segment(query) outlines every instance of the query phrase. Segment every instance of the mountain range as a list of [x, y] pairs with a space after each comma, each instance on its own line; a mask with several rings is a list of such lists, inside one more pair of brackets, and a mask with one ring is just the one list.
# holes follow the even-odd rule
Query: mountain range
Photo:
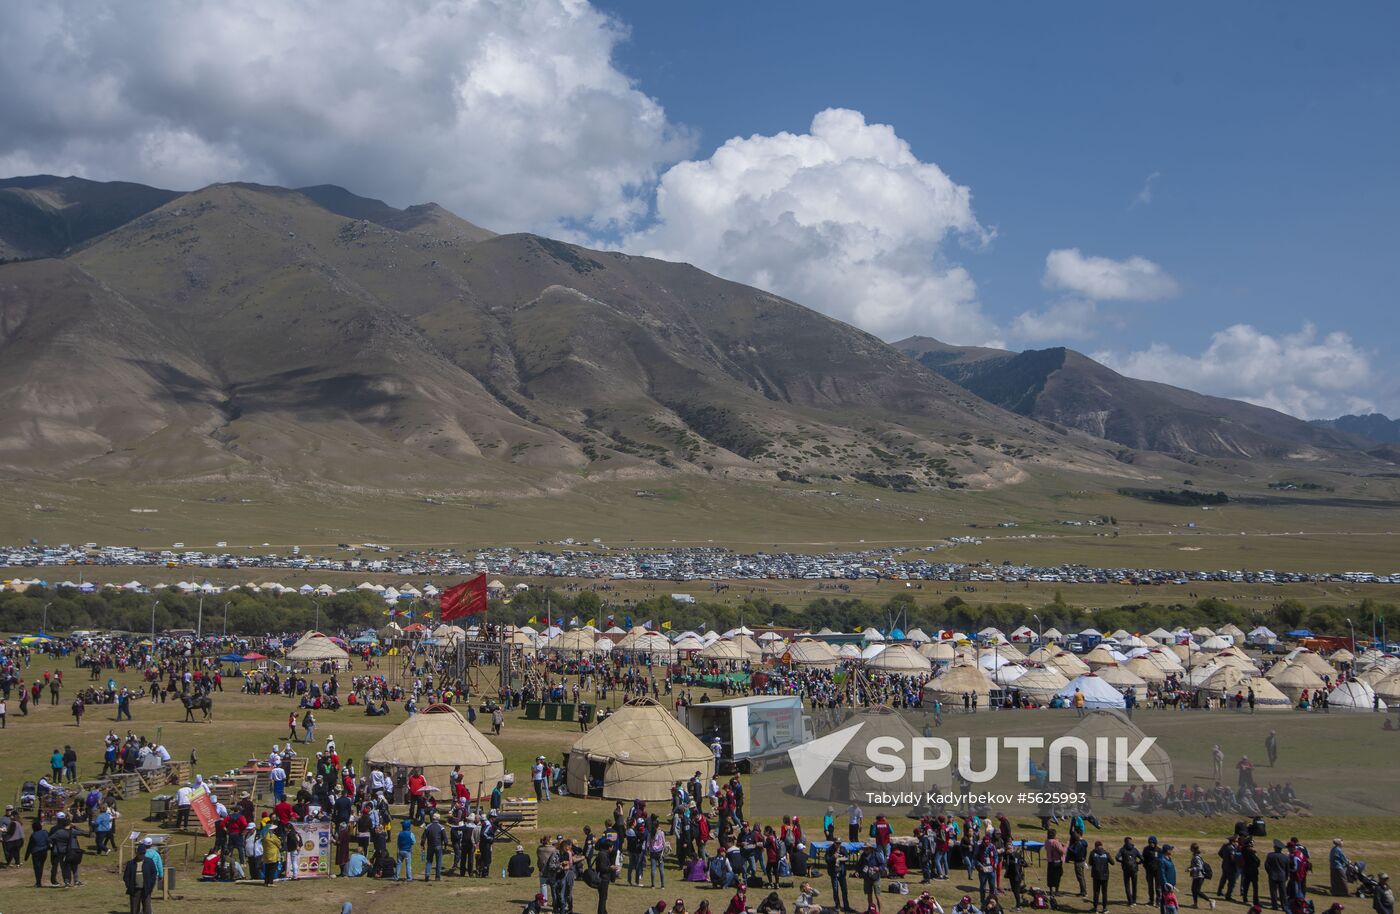
[[1369, 459], [1345, 429], [1312, 425], [1260, 407], [1124, 377], [1069, 349], [1015, 353], [912, 339], [893, 345], [775, 295], [713, 276], [689, 265], [594, 250], [535, 235], [491, 233], [431, 203], [401, 209], [328, 185], [296, 189], [226, 183], [183, 194], [138, 185], [35, 176], [0, 181], [0, 302], [0, 469], [42, 479], [160, 482], [261, 479], [290, 484], [479, 493], [563, 491], [593, 479], [648, 479], [683, 474], [721, 479], [858, 480], [895, 489], [994, 487], [1064, 470], [1110, 479], [1151, 477], [1176, 455], [1278, 460]]
[[988, 348], [951, 346], [925, 337], [912, 337], [893, 344], [909, 356], [989, 402], [1057, 428], [1073, 429], [1132, 448], [1176, 455], [1242, 459], [1321, 459], [1331, 451], [1355, 450], [1360, 444], [1351, 429], [1309, 423], [1278, 411], [1232, 399], [1210, 396], [1162, 383], [1129, 378], [1076, 351], [1062, 347], [1016, 352]]
[[1346, 415], [1330, 420], [1313, 420], [1313, 424], [1379, 443], [1400, 443], [1400, 419], [1392, 419], [1381, 413], [1373, 413], [1365, 415]]

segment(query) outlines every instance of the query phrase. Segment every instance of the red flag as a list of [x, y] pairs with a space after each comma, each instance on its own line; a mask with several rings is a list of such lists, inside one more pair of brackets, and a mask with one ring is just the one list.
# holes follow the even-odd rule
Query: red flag
[[454, 586], [442, 592], [439, 597], [440, 617], [443, 622], [483, 612], [487, 609], [487, 593], [485, 572]]

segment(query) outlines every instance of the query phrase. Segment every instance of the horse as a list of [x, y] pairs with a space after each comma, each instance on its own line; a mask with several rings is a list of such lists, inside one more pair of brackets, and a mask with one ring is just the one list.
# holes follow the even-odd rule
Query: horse
[[185, 722], [195, 722], [194, 712], [197, 708], [203, 715], [202, 720], [211, 721], [213, 704], [212, 698], [206, 695], [193, 697], [185, 696], [181, 699], [185, 709]]

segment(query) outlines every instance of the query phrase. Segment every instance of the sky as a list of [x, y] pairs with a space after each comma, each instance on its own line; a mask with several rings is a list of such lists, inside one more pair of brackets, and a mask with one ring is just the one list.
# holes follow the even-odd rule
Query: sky
[[842, 3], [719, 4], [560, 0], [254, 0], [234, 5], [201, 0], [58, 0], [0, 7], [0, 174], [69, 173], [188, 189], [227, 179], [294, 185], [333, 183], [400, 205], [432, 200], [496, 231], [533, 230], [593, 245], [676, 259], [772, 290], [892, 341], [913, 334], [1018, 349], [1070, 345], [1126, 373], [1271, 406], [1308, 419], [1376, 409], [1400, 414], [1397, 301], [1400, 284], [1400, 57], [1392, 50], [1400, 16], [1396, 4]]

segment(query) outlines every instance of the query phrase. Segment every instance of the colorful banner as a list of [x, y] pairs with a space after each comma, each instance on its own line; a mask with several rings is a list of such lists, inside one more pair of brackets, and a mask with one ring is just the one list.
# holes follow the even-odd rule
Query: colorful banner
[[293, 826], [302, 842], [298, 872], [299, 878], [317, 878], [330, 876], [333, 854], [332, 825], [328, 823], [310, 822], [312, 823], [294, 823]]
[[214, 799], [205, 786], [201, 786], [193, 791], [191, 801], [191, 809], [198, 821], [205, 836], [214, 836], [218, 815]]

